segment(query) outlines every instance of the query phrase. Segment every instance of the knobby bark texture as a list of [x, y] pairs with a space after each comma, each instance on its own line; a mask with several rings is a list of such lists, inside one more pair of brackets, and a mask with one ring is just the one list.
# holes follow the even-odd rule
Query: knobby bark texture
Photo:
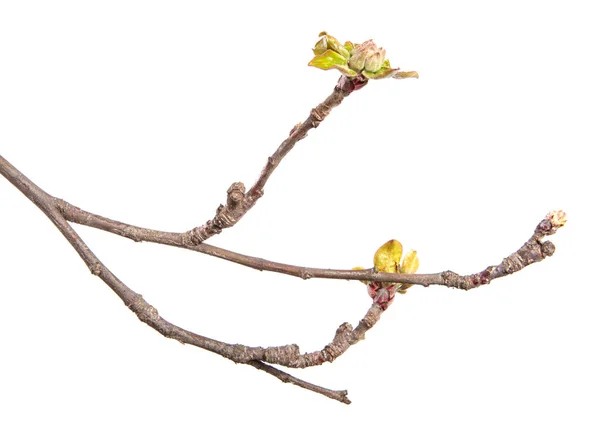
[[553, 254], [555, 245], [542, 239], [555, 233], [565, 222], [564, 213], [550, 213], [537, 226], [531, 238], [518, 250], [504, 259], [499, 265], [489, 267], [478, 273], [462, 276], [450, 271], [431, 274], [405, 274], [383, 273], [373, 270], [347, 270], [325, 269], [290, 265], [241, 254], [204, 243], [207, 239], [236, 224], [264, 193], [264, 188], [271, 174], [299, 140], [303, 139], [311, 129], [316, 128], [351, 91], [336, 87], [333, 93], [313, 110], [305, 121], [296, 125], [267, 162], [256, 182], [247, 193], [242, 182], [233, 183], [228, 190], [226, 203], [218, 208], [215, 216], [204, 225], [182, 233], [166, 232], [138, 227], [88, 212], [45, 192], [0, 155], [0, 173], [42, 210], [74, 248], [93, 274], [107, 284], [139, 319], [166, 337], [213, 352], [237, 363], [247, 364], [273, 376], [286, 383], [290, 383], [346, 404], [350, 403], [346, 390], [333, 390], [309, 383], [280, 370], [272, 365], [294, 368], [304, 368], [332, 362], [352, 346], [364, 338], [367, 331], [377, 323], [385, 309], [374, 302], [356, 328], [345, 322], [337, 329], [332, 340], [323, 349], [301, 354], [299, 347], [293, 344], [265, 348], [226, 343], [186, 330], [164, 319], [152, 305], [121, 281], [99, 260], [69, 223], [71, 222], [95, 228], [137, 241], [152, 242], [192, 250], [234, 262], [251, 268], [296, 276], [303, 279], [318, 278], [402, 283], [426, 286], [434, 284], [468, 290], [488, 283], [495, 279], [518, 271]]

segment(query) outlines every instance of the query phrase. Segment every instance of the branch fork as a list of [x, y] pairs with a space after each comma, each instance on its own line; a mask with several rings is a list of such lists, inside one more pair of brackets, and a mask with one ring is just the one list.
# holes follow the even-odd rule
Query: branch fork
[[200, 244], [211, 237], [222, 232], [223, 229], [231, 227], [236, 224], [241, 217], [245, 214], [244, 203], [246, 196], [244, 183], [236, 182], [231, 185], [227, 191], [227, 200], [226, 205], [221, 205], [217, 208], [216, 213], [214, 218], [208, 221], [203, 225], [195, 228], [183, 234], [183, 244], [193, 246]]

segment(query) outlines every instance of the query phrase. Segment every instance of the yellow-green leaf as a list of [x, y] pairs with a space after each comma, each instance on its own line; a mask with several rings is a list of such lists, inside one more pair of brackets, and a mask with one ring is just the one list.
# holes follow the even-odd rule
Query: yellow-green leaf
[[[419, 266], [419, 260], [416, 251], [410, 250], [404, 257], [400, 268], [400, 272], [403, 273], [411, 274], [416, 272]], [[403, 283], [399, 290], [400, 293], [406, 293], [406, 290], [412, 286], [412, 284]]]
[[340, 66], [342, 65], [346, 65], [347, 63], [346, 59], [338, 53], [330, 49], [329, 49], [316, 56], [309, 62], [309, 66], [313, 66], [325, 70], [333, 68], [336, 65]]
[[320, 69], [327, 70], [334, 68], [340, 71], [344, 75], [349, 77], [353, 77], [357, 75], [357, 73], [349, 68], [346, 60], [343, 56], [336, 52], [332, 50], [328, 49], [323, 53], [314, 57], [307, 65], [316, 67]]
[[336, 38], [330, 35], [325, 32], [321, 32], [318, 36], [322, 38], [318, 41], [313, 49], [314, 54], [317, 55], [323, 54], [327, 49], [331, 49], [341, 55], [346, 59], [348, 59], [350, 55], [348, 51], [345, 46], [340, 43]]
[[419, 266], [419, 260], [416, 251], [410, 250], [404, 257], [400, 269], [400, 273], [404, 273], [411, 274], [416, 272]]
[[374, 256], [374, 265], [378, 272], [394, 273], [398, 272], [398, 266], [401, 260], [403, 248], [400, 242], [394, 239], [387, 242], [377, 250]]

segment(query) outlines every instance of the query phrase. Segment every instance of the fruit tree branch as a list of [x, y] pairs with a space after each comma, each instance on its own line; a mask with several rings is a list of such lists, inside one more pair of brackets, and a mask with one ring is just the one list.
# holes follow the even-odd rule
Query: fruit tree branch
[[[396, 272], [416, 272], [419, 261], [414, 251], [402, 257], [402, 246], [397, 240], [390, 240], [377, 251], [374, 260], [375, 267], [367, 270], [325, 269], [290, 265], [241, 254], [204, 243], [207, 239], [236, 224], [262, 197], [266, 183], [281, 161], [310, 130], [317, 127], [350, 93], [362, 88], [371, 80], [390, 78], [400, 79], [419, 76], [415, 71], [405, 72], [391, 66], [384, 49], [375, 45], [371, 40], [358, 45], [348, 41], [343, 44], [323, 31], [313, 50], [315, 56], [308, 65], [325, 70], [336, 69], [343, 74], [331, 95], [313, 109], [305, 121], [296, 125], [268, 160], [256, 182], [247, 193], [242, 182], [233, 183], [228, 190], [225, 205], [220, 205], [214, 217], [203, 225], [182, 233], [157, 231], [131, 225], [88, 212], [49, 194], [36, 185], [0, 155], [0, 173], [45, 213], [76, 251], [93, 274], [98, 277], [119, 296], [124, 303], [140, 320], [166, 337], [210, 351], [235, 362], [252, 366], [279, 379], [344, 403], [350, 403], [345, 390], [332, 390], [306, 382], [280, 370], [272, 365], [294, 368], [306, 368], [333, 361], [362, 339], [368, 331], [377, 323], [397, 292], [403, 292], [411, 285], [439, 285], [467, 290], [489, 283], [493, 280], [516, 272], [553, 254], [555, 250], [553, 243], [543, 239], [553, 234], [566, 222], [564, 212], [550, 212], [536, 227], [533, 234], [519, 249], [502, 260], [499, 264], [470, 275], [460, 275], [451, 271], [428, 274], [402, 273]], [[160, 316], [157, 309], [115, 276], [97, 257], [68, 222], [89, 226], [137, 241], [145, 241], [187, 249], [210, 255], [256, 269], [292, 275], [303, 279], [318, 278], [366, 281], [373, 303], [355, 328], [347, 322], [339, 326], [329, 344], [314, 352], [302, 353], [296, 344], [268, 347], [257, 347], [226, 343], [185, 330]]]

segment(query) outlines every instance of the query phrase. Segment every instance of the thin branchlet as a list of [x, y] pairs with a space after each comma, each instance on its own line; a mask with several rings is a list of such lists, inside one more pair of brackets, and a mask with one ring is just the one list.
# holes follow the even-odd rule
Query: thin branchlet
[[263, 196], [265, 186], [270, 177], [285, 156], [292, 150], [296, 143], [306, 137], [309, 131], [317, 127], [330, 113], [333, 108], [341, 104], [343, 100], [350, 93], [336, 86], [330, 96], [316, 107], [312, 109], [307, 119], [293, 127], [288, 136], [268, 159], [258, 179], [246, 194], [244, 183], [239, 182], [233, 183], [227, 192], [227, 204], [219, 206], [214, 217], [203, 225], [193, 228], [182, 235], [182, 243], [187, 246], [196, 246], [217, 234], [221, 233], [223, 229], [229, 228], [236, 224], [256, 203]]

